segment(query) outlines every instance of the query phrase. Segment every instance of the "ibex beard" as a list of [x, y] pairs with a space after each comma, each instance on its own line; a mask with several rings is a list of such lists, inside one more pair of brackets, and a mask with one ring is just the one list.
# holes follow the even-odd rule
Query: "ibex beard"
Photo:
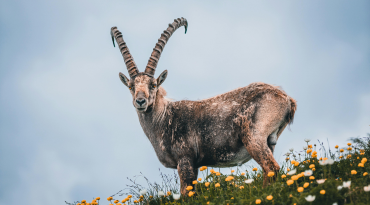
[[187, 186], [192, 185], [193, 180], [197, 180], [198, 168], [202, 166], [227, 167], [241, 165], [253, 158], [263, 169], [264, 186], [268, 185], [267, 173], [271, 171], [277, 173], [280, 168], [273, 156], [273, 152], [278, 139], [282, 132], [288, 124], [293, 122], [294, 115], [296, 108], [296, 101], [290, 97], [282, 90], [277, 87], [263, 83], [253, 83], [247, 86], [208, 99], [197, 101], [184, 100], [180, 101], [172, 101], [165, 98], [166, 92], [161, 85], [167, 77], [167, 70], [161, 73], [158, 78], [154, 78], [155, 69], [164, 47], [172, 34], [181, 26], [185, 26], [185, 34], [187, 27], [187, 21], [183, 18], [178, 18], [163, 32], [154, 48], [144, 72], [139, 71], [119, 31], [114, 26], [111, 30], [113, 44], [115, 38], [127, 67], [130, 79], [123, 74], [119, 73], [120, 80], [129, 88], [133, 98], [133, 104], [136, 109], [143, 130], [153, 146], [159, 160], [165, 167], [177, 169], [181, 183], [181, 194], [185, 195]]

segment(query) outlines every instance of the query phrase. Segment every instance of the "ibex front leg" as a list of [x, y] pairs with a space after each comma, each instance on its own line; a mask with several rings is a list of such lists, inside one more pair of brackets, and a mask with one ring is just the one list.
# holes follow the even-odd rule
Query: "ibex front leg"
[[193, 186], [192, 183], [193, 181], [197, 179], [198, 171], [198, 169], [194, 167], [194, 166], [191, 160], [187, 158], [183, 158], [179, 160], [177, 168], [180, 179], [181, 187], [180, 192], [181, 190], [181, 194], [185, 196], [187, 193], [187, 189], [186, 191], [187, 186]]

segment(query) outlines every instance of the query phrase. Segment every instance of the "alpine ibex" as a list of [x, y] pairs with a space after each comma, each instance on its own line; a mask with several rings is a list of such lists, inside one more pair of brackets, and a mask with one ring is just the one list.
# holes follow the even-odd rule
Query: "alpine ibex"
[[122, 36], [121, 32], [115, 27], [110, 28], [113, 42], [115, 38], [127, 67], [130, 79], [123, 74], [119, 73], [120, 80], [128, 87], [133, 97], [133, 104], [136, 109], [140, 123], [146, 135], [154, 148], [159, 160], [165, 167], [177, 169], [180, 177], [182, 194], [186, 194], [186, 187], [196, 180], [198, 172], [198, 168], [202, 166], [225, 167], [240, 165], [247, 162], [252, 158], [262, 167], [264, 174], [264, 186], [268, 184], [267, 173], [271, 171], [277, 172], [280, 168], [272, 155], [278, 138], [287, 125], [292, 122], [296, 108], [296, 101], [279, 88], [265, 83], [253, 83], [248, 86], [241, 88], [207, 99], [196, 101], [185, 100], [173, 101], [165, 98], [166, 92], [161, 86], [167, 76], [167, 70], [163, 71], [158, 78], [154, 78], [156, 67], [164, 47], [173, 33], [181, 26], [185, 26], [185, 34], [187, 29], [187, 20], [183, 18], [178, 18], [162, 33], [154, 48], [144, 72], [139, 71]]

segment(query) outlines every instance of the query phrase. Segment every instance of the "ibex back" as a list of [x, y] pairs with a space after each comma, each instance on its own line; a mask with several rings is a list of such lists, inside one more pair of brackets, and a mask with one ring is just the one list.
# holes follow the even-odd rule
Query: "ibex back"
[[267, 173], [271, 171], [277, 172], [280, 168], [272, 155], [278, 138], [287, 125], [292, 122], [296, 108], [296, 101], [279, 88], [265, 83], [253, 83], [246, 87], [240, 88], [208, 99], [197, 101], [182, 100], [174, 102], [165, 98], [166, 92], [161, 86], [167, 76], [167, 70], [161, 73], [158, 78], [154, 78], [155, 69], [164, 47], [172, 34], [181, 26], [185, 26], [185, 34], [187, 27], [187, 21], [183, 18], [178, 18], [163, 32], [154, 48], [144, 72], [139, 71], [119, 31], [114, 26], [111, 30], [113, 43], [115, 38], [123, 57], [129, 73], [130, 80], [124, 74], [119, 73], [120, 79], [129, 89], [133, 97], [133, 104], [136, 109], [142, 128], [154, 148], [159, 160], [165, 167], [177, 169], [181, 180], [181, 193], [186, 195], [186, 187], [196, 180], [199, 166], [228, 167], [243, 164], [253, 158], [262, 168], [264, 172], [264, 186], [268, 184]]

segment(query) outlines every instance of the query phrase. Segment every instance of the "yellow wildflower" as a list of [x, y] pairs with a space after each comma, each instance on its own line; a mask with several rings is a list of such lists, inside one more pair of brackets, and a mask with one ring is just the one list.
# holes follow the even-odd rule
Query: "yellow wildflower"
[[222, 174], [220, 172], [216, 172], [216, 176], [220, 176]]
[[257, 168], [256, 167], [251, 170], [256, 171], [257, 171]]
[[360, 161], [364, 164], [367, 162], [367, 158], [364, 158]]
[[344, 152], [344, 149], [340, 149], [340, 152]]
[[309, 165], [310, 170], [311, 169], [315, 167], [315, 164], [310, 164], [312, 165]]
[[[168, 196], [172, 194], [171, 193], [169, 190], [167, 193]], [[141, 196], [141, 198], [142, 198], [142, 197]]]
[[189, 191], [193, 189], [193, 187], [191, 186], [189, 186], [185, 189]]
[[348, 146], [351, 146], [351, 143], [347, 143]]
[[353, 175], [357, 174], [357, 171], [355, 170], [351, 170], [351, 174]]
[[295, 180], [294, 181], [298, 180], [298, 176], [297, 175], [293, 175], [291, 178], [291, 180]]
[[295, 160], [293, 160], [292, 159], [291, 164], [294, 164], [295, 162]]
[[363, 175], [364, 176], [368, 175], [368, 173], [366, 172], [364, 172]]
[[211, 169], [210, 171], [212, 174], [215, 173], [214, 169]]
[[220, 187], [220, 185], [221, 184], [217, 183], [216, 182], [215, 187]]
[[295, 162], [295, 164], [293, 165], [298, 166], [299, 164], [299, 162]]
[[243, 189], [244, 189], [244, 186], [241, 186], [238, 188]]
[[206, 182], [205, 185], [207, 188], [209, 186], [210, 182]]
[[314, 176], [310, 176], [309, 178], [310, 180], [314, 180], [316, 178]]
[[308, 145], [308, 148], [312, 148], [312, 145]]
[[195, 192], [191, 191], [190, 191], [188, 195], [189, 197], [193, 196]]
[[243, 176], [246, 174], [243, 172], [240, 174]]
[[270, 177], [274, 176], [275, 173], [273, 172], [269, 172], [268, 175], [268, 177]]
[[274, 196], [270, 195], [265, 198], [268, 200], [272, 200], [274, 198], [272, 197]]
[[198, 178], [198, 181], [201, 181], [202, 179], [203, 178]]
[[336, 145], [335, 148], [338, 148], [340, 146]]
[[114, 198], [112, 197], [108, 197], [107, 200], [110, 201]]
[[306, 183], [304, 183], [303, 187], [306, 188], [310, 185], [309, 184], [307, 181]]
[[304, 188], [302, 187], [298, 187], [297, 191], [299, 192], [303, 192], [304, 190]]
[[287, 168], [288, 173], [290, 170], [290, 168]]
[[283, 174], [281, 177], [282, 179], [286, 178], [286, 175]]
[[308, 149], [307, 151], [307, 155], [308, 154], [312, 152], [312, 149]]
[[321, 194], [323, 195], [327, 192], [325, 190], [321, 190], [320, 193]]
[[231, 173], [234, 173], [236, 171], [232, 170], [231, 169]]
[[359, 163], [358, 166], [359, 167], [364, 167], [364, 164], [363, 163]]
[[289, 186], [293, 184], [295, 182], [292, 180], [287, 180], [287, 185]]
[[315, 171], [317, 169], [313, 168], [312, 167], [312, 171]]
[[256, 199], [256, 203], [255, 201], [256, 204], [261, 204], [261, 200], [260, 199]]
[[340, 159], [344, 157], [342, 156], [339, 157]]
[[195, 179], [192, 183], [193, 184], [197, 184], [198, 183]]
[[352, 147], [348, 147], [347, 150], [351, 151], [352, 149]]

